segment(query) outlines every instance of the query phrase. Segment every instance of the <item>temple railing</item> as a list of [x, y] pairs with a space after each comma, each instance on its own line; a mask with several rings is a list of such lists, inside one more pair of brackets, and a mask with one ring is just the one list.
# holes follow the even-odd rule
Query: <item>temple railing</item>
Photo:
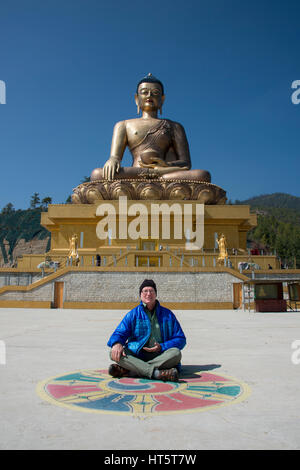
[[[51, 269], [51, 272], [69, 266], [94, 267], [101, 269], [102, 267], [109, 268], [133, 268], [138, 267], [189, 268], [215, 268], [219, 266], [224, 266], [236, 270], [240, 272], [246, 269], [251, 270], [267, 270], [271, 265], [273, 269], [280, 269], [279, 261], [275, 255], [249, 255], [248, 253], [231, 255], [220, 261], [218, 259], [219, 253], [213, 250], [207, 251], [198, 251], [177, 249], [149, 250], [142, 250], [130, 248], [118, 249], [105, 248], [98, 250], [90, 250], [78, 249], [78, 256], [77, 260], [69, 259], [67, 254], [62, 254], [54, 252], [49, 252], [45, 254], [35, 255], [24, 255], [18, 262], [16, 269], [22, 271], [36, 271], [38, 266], [46, 260], [56, 262], [58, 267]], [[49, 269], [45, 268], [45, 274]]]

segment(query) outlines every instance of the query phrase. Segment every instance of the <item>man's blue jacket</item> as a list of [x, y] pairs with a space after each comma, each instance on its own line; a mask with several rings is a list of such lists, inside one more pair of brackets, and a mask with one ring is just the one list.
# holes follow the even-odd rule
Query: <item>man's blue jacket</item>
[[[151, 329], [150, 321], [141, 302], [141, 303], [125, 315], [125, 316], [109, 339], [107, 344], [110, 348], [116, 343], [120, 343], [128, 348], [132, 353], [141, 358], [143, 354], [142, 349], [150, 337]], [[161, 346], [161, 352], [171, 348], [183, 349], [186, 344], [186, 338], [180, 325], [173, 312], [166, 308], [161, 306], [157, 300], [156, 303], [156, 313], [161, 332], [162, 339]]]

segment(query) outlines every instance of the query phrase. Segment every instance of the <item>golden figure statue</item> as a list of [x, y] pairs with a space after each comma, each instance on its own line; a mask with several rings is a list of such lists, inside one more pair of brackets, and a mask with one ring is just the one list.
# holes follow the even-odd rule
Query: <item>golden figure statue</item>
[[[114, 128], [112, 140], [110, 157], [103, 167], [94, 169], [91, 175], [91, 181], [96, 181], [104, 179], [109, 180], [146, 177], [147, 178], [182, 179], [211, 182], [210, 172], [203, 170], [191, 170], [191, 162], [189, 148], [184, 128], [178, 123], [167, 119], [158, 119], [158, 111], [162, 112], [162, 108], [165, 98], [163, 84], [151, 74], [147, 76], [138, 83], [135, 98], [138, 114], [142, 113], [141, 117], [118, 122]], [[121, 168], [121, 163], [126, 146], [130, 149], [133, 159], [133, 166]]]
[[69, 238], [69, 245], [70, 247], [68, 257], [71, 262], [72, 259], [72, 265], [76, 265], [77, 266], [79, 262], [78, 247], [78, 238], [77, 234], [73, 234], [72, 237]]
[[[181, 124], [167, 119], [158, 118], [158, 112], [162, 113], [162, 107], [165, 99], [163, 83], [149, 73], [148, 76], [141, 79], [137, 86], [135, 100], [139, 117], [118, 122], [114, 128], [110, 156], [103, 168], [95, 168], [91, 174], [90, 181], [81, 184], [73, 189], [72, 203], [79, 204], [93, 204], [100, 200], [114, 200], [124, 195], [133, 200], [140, 199], [157, 200], [161, 199], [196, 200], [205, 204], [224, 204], [226, 200], [226, 192], [221, 188], [211, 183], [211, 174], [205, 170], [191, 169], [191, 161], [189, 147], [184, 129]], [[122, 159], [127, 146], [132, 154], [133, 162], [131, 167], [121, 167]]]
[[218, 263], [224, 263], [224, 260], [228, 258], [227, 243], [226, 239], [223, 233], [217, 240], [216, 240], [218, 244], [219, 250]]

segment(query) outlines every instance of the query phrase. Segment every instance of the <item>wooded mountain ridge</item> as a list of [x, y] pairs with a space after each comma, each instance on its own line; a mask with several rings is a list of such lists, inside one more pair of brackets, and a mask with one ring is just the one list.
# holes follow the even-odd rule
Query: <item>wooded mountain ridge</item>
[[300, 268], [300, 197], [293, 196], [285, 193], [275, 193], [258, 196], [242, 201], [237, 200], [234, 204], [243, 204], [250, 205], [251, 212], [257, 212], [258, 223], [256, 227], [248, 233], [248, 241], [257, 243], [267, 252], [269, 251], [274, 253], [281, 259], [282, 263], [290, 267], [295, 267]]

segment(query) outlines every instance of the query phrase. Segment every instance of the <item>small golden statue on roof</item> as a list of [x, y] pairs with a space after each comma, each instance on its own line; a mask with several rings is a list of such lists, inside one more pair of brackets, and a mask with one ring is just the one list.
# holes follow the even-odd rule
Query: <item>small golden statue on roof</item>
[[79, 262], [78, 247], [78, 238], [77, 234], [73, 234], [72, 237], [69, 238], [69, 251], [68, 258], [70, 262], [71, 260], [72, 265], [73, 265], [77, 266]]
[[224, 260], [228, 258], [227, 243], [226, 239], [224, 234], [220, 234], [222, 235], [216, 240], [218, 245], [219, 251], [219, 255], [217, 260], [219, 264], [224, 264]]

